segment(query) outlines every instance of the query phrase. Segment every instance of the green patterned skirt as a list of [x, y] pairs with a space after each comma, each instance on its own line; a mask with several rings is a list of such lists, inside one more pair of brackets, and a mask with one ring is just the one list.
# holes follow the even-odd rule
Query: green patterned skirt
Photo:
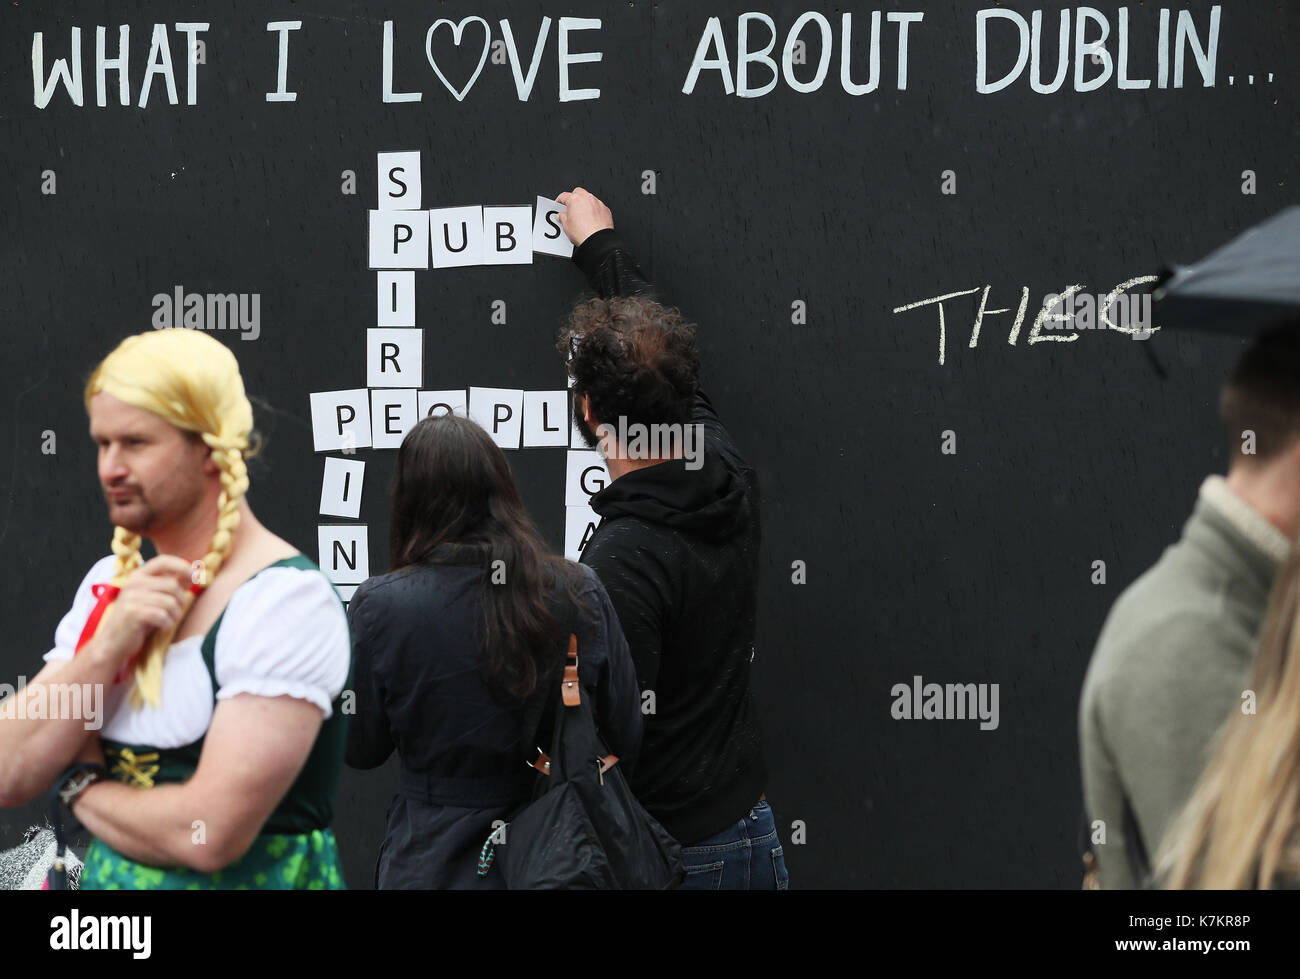
[[238, 861], [211, 875], [186, 868], [157, 868], [128, 859], [98, 839], [94, 840], [86, 855], [80, 881], [81, 890], [158, 890], [247, 889], [270, 890], [345, 890], [337, 846], [331, 829], [301, 834], [262, 834], [257, 837], [247, 853]]

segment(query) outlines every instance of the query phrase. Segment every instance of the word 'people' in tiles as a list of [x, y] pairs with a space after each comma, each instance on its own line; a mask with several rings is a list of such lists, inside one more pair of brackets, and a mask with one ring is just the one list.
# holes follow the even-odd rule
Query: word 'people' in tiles
[[314, 452], [348, 451], [360, 448], [397, 449], [408, 431], [423, 417], [454, 414], [471, 419], [484, 428], [500, 448], [569, 447], [573, 436], [569, 421], [569, 391], [532, 391], [473, 386], [467, 390], [418, 391], [412, 388], [369, 388], [311, 393]]

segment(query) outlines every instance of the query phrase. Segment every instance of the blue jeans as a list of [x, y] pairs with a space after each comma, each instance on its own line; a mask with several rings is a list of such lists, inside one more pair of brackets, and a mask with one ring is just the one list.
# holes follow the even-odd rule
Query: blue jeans
[[726, 829], [702, 841], [680, 848], [687, 875], [680, 889], [721, 890], [788, 890], [788, 875], [771, 808], [766, 800], [757, 803], [746, 815]]

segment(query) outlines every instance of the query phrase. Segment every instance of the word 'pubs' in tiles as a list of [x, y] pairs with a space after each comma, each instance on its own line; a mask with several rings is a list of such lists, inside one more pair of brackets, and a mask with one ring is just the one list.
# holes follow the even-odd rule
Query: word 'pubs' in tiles
[[[553, 199], [538, 195], [535, 204], [437, 206], [425, 210], [421, 199], [420, 154], [416, 151], [378, 154], [378, 207], [369, 214], [369, 268], [376, 270], [409, 270], [446, 269], [479, 265], [532, 264], [534, 253], [566, 258], [572, 256], [572, 246], [557, 220], [566, 208]], [[380, 276], [381, 325], [408, 326], [414, 322], [382, 322], [384, 317], [410, 305], [398, 302], [414, 295], [397, 288], [399, 280]]]

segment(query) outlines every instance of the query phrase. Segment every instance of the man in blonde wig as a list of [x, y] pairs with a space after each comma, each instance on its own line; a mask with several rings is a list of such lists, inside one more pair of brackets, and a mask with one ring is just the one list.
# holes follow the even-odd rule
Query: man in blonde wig
[[[98, 474], [114, 528], [112, 551], [86, 573], [37, 678], [0, 708], [0, 805], [22, 805], [55, 784], [78, 819], [95, 835], [81, 878], [82, 888], [340, 888], [343, 884], [331, 824], [332, 800], [347, 738], [340, 696], [350, 682], [351, 650], [346, 615], [332, 584], [311, 560], [256, 521], [246, 497], [253, 418], [235, 358], [219, 341], [199, 331], [165, 330], [128, 337], [94, 370], [84, 391], [92, 438], [98, 447]], [[54, 685], [98, 686], [104, 691], [103, 730], [88, 731], [83, 720], [15, 706], [18, 698], [40, 699]], [[150, 538], [158, 555], [143, 561], [140, 544]]]

